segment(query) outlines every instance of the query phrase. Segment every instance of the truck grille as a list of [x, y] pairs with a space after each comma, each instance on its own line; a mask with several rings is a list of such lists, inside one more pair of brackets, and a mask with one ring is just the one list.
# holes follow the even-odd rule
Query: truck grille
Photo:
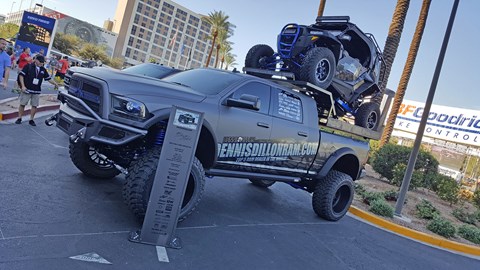
[[[89, 107], [97, 114], [101, 114], [102, 93], [101, 89], [101, 85], [94, 82], [84, 80], [73, 76], [73, 72], [68, 72], [65, 77], [64, 84], [65, 82], [65, 87], [68, 91], [69, 94], [79, 98]], [[85, 113], [90, 114], [83, 106], [74, 100], [66, 98], [67, 104], [76, 110]]]

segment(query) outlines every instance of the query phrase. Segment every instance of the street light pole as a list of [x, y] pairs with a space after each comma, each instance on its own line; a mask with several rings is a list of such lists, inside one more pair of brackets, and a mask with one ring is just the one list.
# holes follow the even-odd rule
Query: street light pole
[[10, 15], [12, 14], [14, 4], [17, 2], [13, 1], [11, 6]]
[[413, 172], [414, 167], [418, 154], [424, 132], [431, 107], [442, 66], [446, 51], [457, 10], [459, 2], [459, 0], [455, 0], [452, 9], [450, 17], [440, 52], [433, 78], [422, 115], [417, 134], [404, 177], [402, 183], [398, 199], [396, 203], [395, 212], [395, 216], [401, 216], [401, 212], [405, 201], [405, 199]]

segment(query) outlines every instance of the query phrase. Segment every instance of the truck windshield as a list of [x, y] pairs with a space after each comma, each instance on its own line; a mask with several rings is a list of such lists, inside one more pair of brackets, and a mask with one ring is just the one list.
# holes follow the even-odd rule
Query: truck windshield
[[223, 71], [216, 70], [212, 69], [193, 69], [174, 74], [163, 79], [165, 81], [166, 81], [187, 86], [194, 90], [207, 95], [214, 95], [219, 93], [227, 87], [232, 84], [242, 79], [242, 76], [234, 73]]

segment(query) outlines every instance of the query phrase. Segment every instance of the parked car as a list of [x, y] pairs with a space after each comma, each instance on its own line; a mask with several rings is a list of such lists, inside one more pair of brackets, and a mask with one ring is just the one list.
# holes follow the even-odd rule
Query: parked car
[[134, 74], [146, 76], [160, 79], [176, 73], [180, 72], [181, 70], [162, 65], [158, 64], [150, 63], [144, 63], [126, 68], [121, 71], [130, 74]]

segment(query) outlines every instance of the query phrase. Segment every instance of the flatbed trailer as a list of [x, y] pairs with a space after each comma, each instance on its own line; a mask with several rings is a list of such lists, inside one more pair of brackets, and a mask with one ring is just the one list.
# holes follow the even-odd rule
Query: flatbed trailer
[[379, 140], [381, 137], [384, 127], [384, 123], [394, 97], [395, 92], [389, 89], [386, 90], [380, 109], [380, 114], [379, 125], [374, 130], [355, 125], [348, 117], [338, 117], [335, 108], [335, 101], [331, 93], [327, 90], [321, 88], [311, 83], [303, 81], [296, 81], [293, 73], [289, 72], [250, 68], [243, 68], [243, 72], [262, 77], [310, 96], [317, 102], [318, 115], [320, 128], [325, 127], [355, 135], [368, 139]]

